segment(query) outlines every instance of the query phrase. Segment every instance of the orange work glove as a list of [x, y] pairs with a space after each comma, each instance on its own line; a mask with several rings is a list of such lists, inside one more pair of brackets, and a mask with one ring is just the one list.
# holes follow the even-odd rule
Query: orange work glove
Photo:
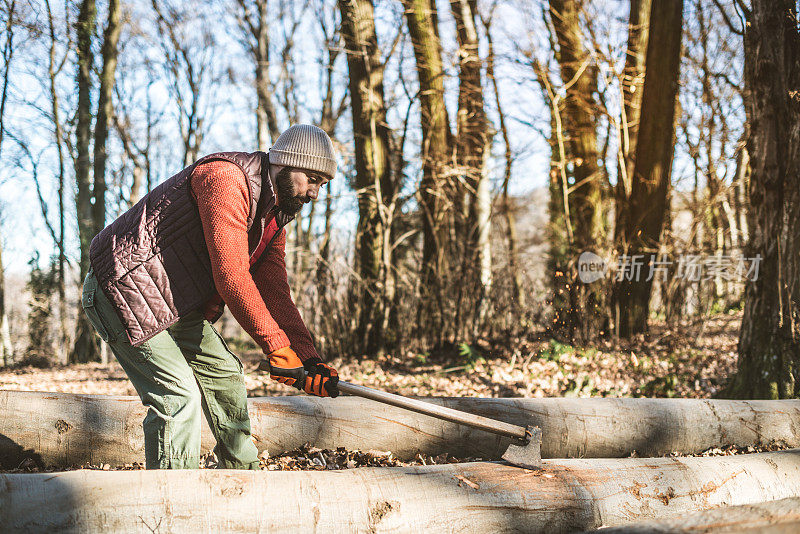
[[304, 390], [306, 393], [322, 397], [328, 396], [334, 398], [338, 396], [338, 372], [318, 358], [311, 358], [303, 362], [307, 375]]
[[324, 397], [338, 397], [338, 374], [336, 370], [323, 362], [318, 358], [312, 358], [303, 362], [289, 346], [272, 352], [267, 360], [260, 363], [259, 370], [265, 370], [270, 372], [270, 378], [279, 382], [292, 386], [309, 394]]
[[305, 380], [303, 380], [306, 374], [303, 363], [294, 351], [289, 347], [285, 347], [270, 353], [267, 361], [262, 361], [258, 369], [270, 371], [270, 378], [277, 381], [297, 388], [301, 390]]

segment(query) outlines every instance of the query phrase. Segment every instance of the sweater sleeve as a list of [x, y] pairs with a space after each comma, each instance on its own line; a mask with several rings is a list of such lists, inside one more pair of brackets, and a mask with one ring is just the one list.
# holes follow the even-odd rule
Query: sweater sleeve
[[286, 230], [282, 229], [270, 248], [266, 250], [259, 266], [253, 277], [263, 300], [271, 313], [290, 340], [291, 346], [301, 360], [305, 361], [311, 358], [319, 358], [311, 336], [292, 298], [288, 282], [285, 258]]
[[249, 192], [244, 174], [234, 163], [217, 160], [204, 163], [196, 167], [191, 178], [191, 187], [196, 198], [211, 263], [214, 282], [217, 290], [234, 317], [266, 354], [289, 345], [289, 339], [268, 310], [249, 271], [249, 257], [247, 227], [247, 219], [249, 211]]

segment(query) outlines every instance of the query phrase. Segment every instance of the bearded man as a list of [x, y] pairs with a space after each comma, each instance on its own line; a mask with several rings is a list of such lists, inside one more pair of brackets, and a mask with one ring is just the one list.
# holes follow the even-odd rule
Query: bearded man
[[317, 396], [337, 396], [338, 373], [322, 361], [292, 299], [285, 264], [285, 227], [337, 172], [333, 144], [324, 131], [312, 125], [294, 125], [282, 134], [268, 152], [224, 152], [207, 155], [166, 180], [94, 237], [90, 247], [90, 269], [83, 284], [82, 307], [101, 338], [107, 342], [148, 410], [143, 422], [146, 468], [199, 468], [202, 410], [217, 442], [214, 450], [220, 468], [259, 469], [258, 453], [251, 436], [242, 363], [211, 324], [219, 318], [225, 306], [266, 355], [261, 367], [269, 370], [272, 378]]

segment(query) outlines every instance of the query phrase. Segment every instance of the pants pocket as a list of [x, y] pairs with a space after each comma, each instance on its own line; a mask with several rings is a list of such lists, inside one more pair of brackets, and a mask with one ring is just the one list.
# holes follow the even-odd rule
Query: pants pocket
[[214, 332], [221, 342], [226, 351], [227, 351], [238, 364], [240, 374], [243, 374], [244, 370], [243, 364], [239, 357], [230, 349], [227, 343], [222, 335], [217, 330], [213, 325], [209, 324]]
[[98, 289], [96, 281], [91, 272], [87, 277], [84, 283], [83, 291], [81, 299], [81, 305], [90, 322], [102, 339], [106, 342], [113, 342], [114, 340], [111, 330], [99, 311], [96, 306], [96, 293]]

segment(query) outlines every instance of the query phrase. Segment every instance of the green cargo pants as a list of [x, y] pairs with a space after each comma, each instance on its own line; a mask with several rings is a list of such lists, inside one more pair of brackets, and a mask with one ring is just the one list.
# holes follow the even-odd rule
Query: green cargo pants
[[171, 327], [135, 348], [128, 342], [123, 326], [112, 305], [99, 286], [91, 269], [83, 284], [82, 307], [99, 335], [106, 341], [133, 384], [148, 412], [143, 421], [146, 469], [169, 468], [198, 468], [201, 448], [201, 408], [217, 442], [215, 449], [219, 468], [259, 469], [258, 452], [252, 440], [242, 363], [230, 350], [221, 336], [199, 311], [188, 314]]

